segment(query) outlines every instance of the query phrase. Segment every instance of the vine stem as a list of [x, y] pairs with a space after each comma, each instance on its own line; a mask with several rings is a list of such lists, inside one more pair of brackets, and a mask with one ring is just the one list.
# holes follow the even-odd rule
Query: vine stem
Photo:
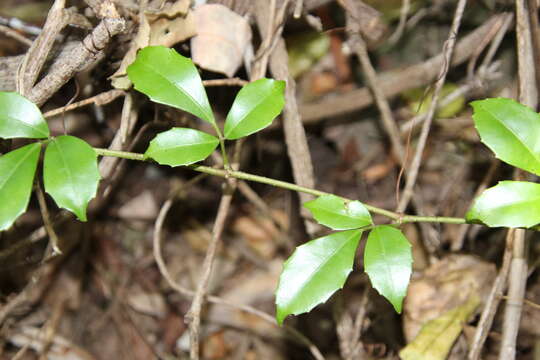
[[[332, 195], [333, 194], [310, 188], [287, 182], [266, 177], [239, 171], [224, 169], [219, 169], [201, 165], [188, 165], [188, 167], [195, 171], [224, 178], [231, 177], [238, 179], [256, 182], [265, 184], [297, 192], [307, 193], [315, 196]], [[427, 216], [405, 215], [370, 205], [364, 204], [367, 209], [373, 213], [385, 216], [401, 223], [423, 222], [438, 223], [461, 224], [467, 223], [464, 218], [455, 217]], [[131, 152], [119, 151], [98, 148], [94, 148], [97, 154], [103, 156], [108, 156], [122, 158], [130, 160], [143, 161], [147, 160], [143, 154]], [[353, 200], [344, 198], [347, 202]]]

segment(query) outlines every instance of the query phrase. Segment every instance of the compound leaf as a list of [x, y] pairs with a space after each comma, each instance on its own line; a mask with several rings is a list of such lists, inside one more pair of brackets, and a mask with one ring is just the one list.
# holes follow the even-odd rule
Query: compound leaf
[[473, 118], [477, 129], [480, 135], [482, 142], [492, 150], [498, 158], [507, 163], [540, 176], [540, 115], [531, 109], [511, 99], [503, 98], [492, 98], [473, 102], [471, 104], [474, 110]]
[[390, 302], [398, 313], [401, 313], [403, 299], [406, 293], [412, 271], [412, 259], [411, 246], [401, 231], [391, 226], [385, 225], [374, 228], [369, 234], [364, 253], [364, 266], [374, 288]]
[[287, 315], [308, 312], [317, 305], [324, 302], [337, 290], [343, 287], [348, 275], [352, 270], [355, 254], [362, 232], [361, 230], [349, 230], [331, 234], [308, 242], [298, 247], [285, 263], [276, 292], [276, 321], [281, 324]]
[[64, 208], [74, 213], [80, 221], [87, 221], [86, 211], [88, 204], [96, 195], [100, 177], [97, 164], [97, 154], [91, 146], [81, 139], [72, 136], [64, 135], [54, 139], [49, 143], [45, 152], [44, 163], [44, 183], [45, 191], [51, 195], [59, 207]]
[[35, 139], [46, 138], [49, 136], [49, 128], [38, 107], [32, 102], [16, 92], [0, 92], [0, 138], [8, 139], [13, 138], [31, 138]]
[[214, 125], [215, 120], [203, 85], [197, 69], [191, 60], [177, 53], [174, 49], [170, 49], [163, 46], [150, 46], [142, 49], [138, 52], [136, 59], [127, 69], [128, 78], [133, 82], [135, 89], [147, 95], [155, 102], [172, 106], [190, 113]]
[[323, 195], [314, 200], [304, 203], [304, 207], [310, 210], [316, 220], [321, 224], [329, 227], [335, 230], [345, 230], [358, 228], [372, 224], [372, 220], [369, 212], [365, 206], [359, 201], [354, 201], [346, 202], [341, 198], [334, 195]]
[[480, 222], [492, 227], [530, 227], [540, 223], [540, 184], [530, 182], [512, 181], [501, 181], [495, 186], [486, 190], [474, 201], [473, 205], [466, 215], [467, 222]]
[[41, 147], [39, 143], [33, 143], [12, 151], [4, 155], [0, 156], [0, 232], [9, 228], [19, 216], [25, 212], [29, 201]]
[[240, 138], [256, 132], [266, 127], [271, 124], [275, 117], [279, 115], [283, 108], [284, 104], [284, 99], [285, 81], [263, 78], [246, 85], [239, 91], [225, 121], [224, 129], [225, 137], [231, 140]]
[[145, 153], [145, 158], [150, 158], [155, 160], [160, 164], [174, 166], [188, 165], [203, 160], [213, 152], [219, 143], [217, 138], [204, 132], [187, 128], [173, 128], [159, 134], [151, 141], [149, 146]]

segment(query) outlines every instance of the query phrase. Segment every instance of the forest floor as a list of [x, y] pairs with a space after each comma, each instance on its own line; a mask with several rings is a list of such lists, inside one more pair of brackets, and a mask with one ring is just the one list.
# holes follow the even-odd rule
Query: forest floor
[[[209, 126], [186, 112], [153, 103], [132, 88], [125, 71], [139, 49], [151, 44], [172, 47], [198, 64], [218, 123], [222, 124], [241, 84], [264, 76], [288, 80], [285, 111], [270, 127], [244, 141], [237, 162], [241, 171], [295, 183], [393, 211], [430, 216], [464, 217], [476, 193], [514, 175], [511, 167], [500, 163], [480, 140], [474, 126], [470, 101], [491, 97], [520, 98], [519, 56], [531, 55], [537, 65], [540, 58], [540, 32], [537, 1], [469, 1], [462, 15], [455, 11], [465, 1], [431, 0], [402, 1], [411, 6], [406, 12], [401, 0], [199, 1], [195, 9], [189, 0], [3, 0], [0, 4], [0, 91], [16, 91], [23, 59], [39, 74], [26, 91], [45, 115], [53, 136], [66, 133], [80, 137], [95, 147], [143, 153], [154, 135], [175, 125], [203, 129]], [[217, 245], [208, 286], [201, 299], [200, 357], [204, 359], [397, 359], [429, 320], [439, 319], [445, 331], [433, 331], [430, 342], [416, 345], [426, 354], [408, 359], [497, 359], [507, 331], [503, 322], [512, 252], [512, 235], [506, 230], [466, 224], [414, 223], [400, 227], [412, 246], [414, 270], [402, 314], [396, 313], [389, 302], [373, 289], [363, 269], [362, 242], [352, 272], [343, 289], [308, 313], [287, 318], [283, 328], [274, 321], [276, 288], [283, 264], [297, 246], [330, 232], [301, 210], [301, 203], [311, 199], [308, 195], [258, 183], [238, 181], [229, 209], [223, 215], [219, 205], [225, 189], [223, 178], [199, 175], [191, 169], [100, 157], [101, 187], [90, 205], [88, 222], [78, 222], [47, 197], [47, 205], [62, 254], [53, 252], [36, 195], [32, 198], [27, 212], [7, 231], [0, 233], [0, 359], [187, 359], [194, 352], [189, 329], [194, 291], [198, 289], [212, 243]], [[517, 359], [540, 359], [540, 286], [537, 256], [540, 248], [532, 241], [527, 248], [528, 274], [521, 316], [513, 320], [520, 327], [515, 348]], [[522, 49], [516, 40], [516, 23], [521, 24], [528, 17], [532, 48]], [[449, 310], [464, 308], [473, 296], [482, 300], [463, 320], [448, 319]], [[85, 39], [92, 51], [76, 56], [67, 52]], [[438, 84], [442, 86], [433, 118], [427, 112]], [[18, 146], [23, 142], [1, 140], [0, 154]], [[214, 234], [217, 213], [224, 216], [222, 236]], [[115, 21], [119, 28], [99, 32], [100, 23]], [[535, 89], [540, 78], [529, 68], [529, 81]], [[221, 166], [217, 154], [204, 162], [209, 166]], [[528, 13], [515, 16], [515, 8], [527, 3]], [[389, 223], [385, 217], [374, 216], [375, 224]], [[481, 315], [493, 315], [492, 321], [480, 322]], [[203, 11], [204, 3], [221, 4]], [[526, 242], [537, 235], [532, 231], [526, 233]], [[410, 180], [413, 193], [403, 191]], [[29, 46], [38, 39], [44, 47]], [[50, 84], [38, 82], [51, 75]], [[422, 161], [414, 166], [416, 152]], [[417, 169], [418, 178], [408, 179]], [[40, 57], [46, 64], [34, 65]]]

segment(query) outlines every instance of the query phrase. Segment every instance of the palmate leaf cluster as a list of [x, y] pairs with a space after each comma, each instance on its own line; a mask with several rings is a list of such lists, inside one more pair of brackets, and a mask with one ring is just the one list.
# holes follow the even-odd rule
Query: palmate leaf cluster
[[[364, 254], [364, 267], [373, 285], [392, 305], [397, 312], [401, 311], [412, 270], [411, 246], [400, 230], [393, 225], [375, 225], [366, 206], [358, 201], [349, 201], [333, 195], [325, 195], [304, 204], [319, 223], [336, 231], [299, 246], [284, 264], [276, 294], [276, 320], [281, 324], [287, 315], [304, 313], [323, 302], [344, 285], [353, 268], [358, 246], [364, 232], [368, 233]], [[185, 166], [204, 160], [220, 145], [225, 159], [225, 141], [238, 139], [254, 133], [270, 125], [283, 109], [285, 82], [269, 79], [262, 79], [249, 83], [239, 91], [223, 125], [223, 130], [214, 116], [198, 71], [192, 62], [171, 49], [157, 46], [142, 49], [127, 70], [134, 87], [155, 102], [181, 109], [210, 124], [216, 133], [210, 134], [196, 129], [175, 127], [156, 135], [144, 153], [144, 158], [168, 166]], [[82, 139], [67, 135], [53, 137], [39, 109], [28, 100], [16, 93], [0, 91], [0, 139], [26, 138], [34, 141], [0, 156], [0, 231], [8, 229], [27, 208], [35, 179], [42, 148], [45, 148], [43, 159], [43, 182], [45, 191], [52, 197], [58, 206], [72, 212], [82, 221], [86, 221], [88, 204], [95, 197], [100, 180], [96, 151]], [[509, 99], [488, 99], [471, 103], [475, 111], [474, 119], [482, 140], [503, 161], [540, 176], [540, 119], [537, 113]], [[539, 207], [540, 185], [526, 182], [505, 181], [486, 191], [477, 199], [467, 215], [468, 222], [480, 222], [489, 226], [530, 227], [540, 223]]]
[[28, 139], [47, 140], [42, 142], [34, 142], [20, 147], [0, 157], [0, 230], [5, 230], [12, 226], [16, 219], [25, 212], [28, 205], [40, 156], [42, 145], [46, 145], [43, 170], [43, 180], [45, 191], [50, 194], [58, 206], [73, 212], [82, 221], [86, 221], [86, 211], [89, 201], [95, 196], [100, 177], [97, 166], [97, 156], [92, 147], [82, 140], [72, 136], [65, 135], [54, 138], [50, 136], [49, 128], [39, 109], [31, 102], [16, 92], [0, 92], [0, 138], [7, 139], [24, 138]]

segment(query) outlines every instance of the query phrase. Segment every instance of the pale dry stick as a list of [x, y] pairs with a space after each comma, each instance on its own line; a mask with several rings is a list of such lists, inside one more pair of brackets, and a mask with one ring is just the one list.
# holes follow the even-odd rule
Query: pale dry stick
[[[387, 71], [379, 74], [379, 86], [387, 98], [393, 97], [409, 89], [427, 85], [436, 80], [441, 67], [445, 64], [444, 52], [421, 63], [415, 64], [403, 69]], [[325, 98], [312, 103], [302, 104], [299, 109], [304, 124], [315, 123], [324, 119], [363, 109], [371, 105], [374, 99], [368, 86], [358, 89], [352, 90], [338, 96]], [[459, 40], [456, 45], [454, 54], [449, 65], [453, 67], [463, 63], [472, 56], [470, 49], [478, 45], [490, 33], [490, 29], [498, 24], [501, 18], [508, 13], [502, 13], [494, 16], [476, 29]]]
[[467, 0], [459, 0], [455, 12], [451, 28], [443, 50], [444, 58], [444, 66], [440, 69], [440, 74], [436, 82], [431, 102], [428, 110], [426, 119], [423, 124], [414, 156], [410, 167], [407, 173], [403, 195], [397, 208], [397, 212], [403, 212], [406, 208], [413, 195], [416, 181], [421, 163], [422, 157], [427, 140], [442, 86], [444, 85], [448, 71], [449, 70], [457, 36], [463, 15]]
[[54, 43], [56, 37], [67, 24], [67, 14], [65, 8], [66, 0], [55, 0], [48, 13], [46, 21], [42, 31], [34, 41], [25, 55], [17, 71], [17, 91], [21, 94], [25, 96], [29, 93], [37, 78], [41, 70]]
[[40, 81], [32, 88], [28, 95], [28, 99], [40, 106], [61, 87], [78, 72], [95, 63], [105, 55], [104, 49], [110, 41], [112, 37], [124, 31], [125, 27], [125, 21], [121, 18], [105, 18], [80, 42], [74, 48], [66, 57], [55, 60], [51, 67], [52, 70]]
[[127, 92], [124, 98], [124, 102], [122, 107], [120, 125], [119, 129], [120, 137], [121, 144], [124, 145], [126, 143], [128, 136], [130, 126], [130, 122], [131, 116], [133, 109], [133, 95], [131, 92]]
[[[492, 180], [494, 175], [500, 164], [500, 160], [494, 158], [491, 162], [490, 166], [486, 174], [482, 180], [475, 193], [473, 198], [476, 198], [482, 194], [484, 190], [488, 187]], [[451, 250], [455, 252], [462, 249], [465, 237], [471, 225], [469, 224], [462, 224], [459, 228], [458, 234], [455, 239], [451, 244]]]
[[[484, 67], [483, 65], [479, 68], [476, 76], [468, 80], [463, 84], [440, 100], [437, 105], [437, 111], [448, 105], [460, 97], [464, 97], [469, 93], [482, 86], [484, 82], [493, 80], [499, 76], [499, 64], [495, 62], [496, 63], [489, 64]], [[400, 126], [400, 131], [401, 135], [406, 135], [415, 127], [423, 123], [427, 117], [427, 113], [421, 113], [406, 121]]]
[[506, 240], [505, 251], [503, 257], [501, 268], [492, 286], [484, 307], [474, 335], [474, 337], [467, 358], [469, 360], [479, 360], [481, 355], [482, 349], [487, 338], [499, 305], [501, 297], [505, 289], [508, 277], [512, 255], [512, 246], [511, 242], [512, 238], [512, 229], [507, 233]]
[[393, 46], [397, 43], [402, 36], [404, 32], [407, 22], [407, 17], [410, 10], [410, 0], [402, 0], [402, 3], [400, 11], [400, 17], [398, 25], [396, 29], [393, 34], [392, 34], [388, 40], [388, 43]]
[[[477, 80], [473, 78], [473, 81], [469, 81], [466, 83], [460, 86], [449, 94], [444, 97], [437, 105], [437, 110], [443, 108], [459, 98], [463, 97], [476, 87]], [[401, 135], [406, 135], [413, 129], [424, 122], [427, 117], [427, 113], [421, 113], [404, 122], [400, 127], [400, 131]]]
[[[489, 48], [478, 70], [478, 72], [486, 71], [484, 69], [489, 68], [495, 54], [499, 48], [506, 34], [511, 27], [514, 20], [514, 17], [512, 13], [505, 13], [502, 18], [502, 23], [496, 36], [492, 40]], [[479, 75], [482, 76], [482, 74]]]
[[[270, 69], [274, 78], [281, 80], [285, 80], [287, 84], [285, 91], [285, 103], [282, 115], [282, 122], [288, 156], [292, 167], [294, 180], [297, 184], [308, 187], [313, 187], [315, 183], [312, 161], [305, 132], [299, 112], [296, 97], [296, 82], [290, 75], [288, 65], [288, 55], [284, 40], [281, 34], [283, 26], [283, 19], [274, 23], [280, 25], [274, 37], [274, 43], [275, 47], [270, 58]], [[264, 1], [257, 1], [260, 8], [255, 14], [258, 26], [260, 32], [268, 36], [270, 30], [265, 27], [267, 11], [264, 10], [266, 5]], [[309, 234], [314, 233], [314, 226], [305, 218], [304, 224]], [[314, 198], [305, 194], [300, 194], [300, 203], [306, 202]], [[307, 216], [307, 212], [302, 207], [302, 214]]]
[[295, 19], [299, 19], [300, 18], [302, 14], [303, 4], [303, 0], [296, 0], [296, 2], [294, 10], [293, 16]]
[[[170, 198], [163, 205], [157, 217], [154, 228], [153, 243], [153, 252], [156, 263], [160, 272], [170, 287], [182, 295], [188, 298], [194, 298], [195, 292], [182, 286], [173, 279], [166, 265], [162, 255], [161, 246], [161, 233], [166, 216], [174, 202], [174, 198]], [[216, 296], [209, 295], [205, 297], [207, 301], [214, 304], [221, 305], [240, 310], [258, 317], [272, 324], [277, 326], [275, 319], [267, 313], [247, 305], [233, 303]], [[313, 356], [318, 360], [325, 360], [319, 349], [307, 338], [293, 328], [284, 325], [283, 327], [297, 338], [299, 342], [307, 346]]]
[[243, 86], [249, 83], [250, 82], [236, 77], [234, 78], [217, 79], [209, 80], [204, 80], [202, 81], [203, 85], [208, 87], [217, 86]]
[[[503, 322], [501, 346], [499, 354], [499, 360], [513, 360], [516, 356], [516, 344], [522, 312], [523, 301], [525, 297], [527, 274], [527, 263], [528, 247], [524, 229], [517, 229], [513, 232], [512, 257], [510, 268], [508, 298], [505, 307]], [[537, 9], [529, 10], [527, 0], [515, 0], [516, 14], [516, 29], [518, 65], [519, 101], [526, 106], [536, 110], [538, 103], [538, 90], [536, 86], [535, 58], [529, 14], [532, 10], [536, 15]], [[521, 177], [519, 169], [513, 178]]]
[[280, 218], [274, 215], [269, 207], [259, 195], [244, 181], [240, 181], [238, 184], [238, 188], [244, 196], [258, 208], [260, 212], [266, 216], [282, 231], [286, 231], [287, 225]]
[[367, 307], [369, 298], [368, 293], [369, 295], [369, 289], [365, 289], [354, 321], [353, 334], [353, 338], [356, 339], [356, 344], [352, 350], [352, 358], [357, 359], [362, 349], [362, 343], [363, 342], [359, 341], [362, 331], [362, 327], [367, 313]]
[[205, 296], [212, 270], [214, 261], [221, 236], [223, 232], [226, 219], [232, 200], [235, 186], [235, 179], [230, 179], [226, 183], [226, 187], [220, 201], [217, 214], [212, 231], [212, 238], [206, 253], [202, 267], [202, 273], [189, 312], [185, 315], [189, 323], [190, 343], [190, 355], [191, 359], [195, 360], [199, 359], [200, 345], [199, 339], [200, 333], [200, 315]]
[[376, 105], [381, 114], [383, 125], [390, 139], [392, 145], [392, 149], [396, 158], [403, 162], [405, 158], [405, 150], [402, 144], [399, 132], [389, 104], [384, 95], [381, 89], [377, 84], [378, 78], [369, 58], [367, 47], [360, 34], [360, 27], [358, 23], [355, 19], [355, 14], [352, 15], [353, 7], [348, 5], [346, 9], [348, 35], [351, 48], [356, 54], [361, 64], [362, 69], [367, 80], [368, 85], [373, 93]]
[[[536, 310], [540, 310], [540, 304], [538, 304], [530, 300], [526, 299], [523, 300], [524, 304], [529, 306]], [[504, 300], [508, 300], [508, 297], [506, 296], [501, 296], [501, 299]]]
[[[491, 64], [494, 56], [513, 21], [513, 14], [509, 13], [505, 13], [493, 27], [493, 29], [497, 29], [496, 35], [492, 37], [493, 31], [489, 31], [485, 38], [481, 40], [482, 46], [478, 48], [483, 50], [489, 39], [490, 46], [477, 71], [477, 76], [471, 76], [469, 81], [442, 99], [437, 106], [437, 110], [449, 104], [460, 96], [464, 95], [475, 88], [477, 82], [481, 83], [496, 76], [498, 66], [495, 64]], [[409, 129], [423, 122], [426, 118], [426, 114], [421, 114], [416, 116], [412, 119], [404, 123], [400, 128], [401, 133], [405, 134]], [[474, 69], [469, 65], [473, 62], [469, 62], [468, 68]]]
[[39, 180], [36, 183], [36, 192], [41, 213], [44, 224], [45, 229], [49, 237], [53, 252], [52, 256], [63, 254], [59, 246], [59, 239], [57, 234], [54, 228], [46, 202], [45, 196]]
[[6, 36], [16, 40], [21, 43], [27, 46], [31, 46], [33, 42], [29, 39], [21, 35], [16, 31], [4, 25], [0, 25], [0, 33], [2, 33]]
[[[473, 56], [469, 60], [467, 67], [467, 78], [472, 79], [474, 75], [474, 70], [476, 66], [477, 61], [483, 50], [488, 44], [492, 42], [492, 39], [496, 39], [501, 33], [501, 28], [504, 29], [504, 25], [507, 21], [509, 15], [500, 19], [499, 24], [490, 29], [490, 34], [487, 35], [478, 46], [475, 46], [473, 50]], [[503, 29], [503, 35], [506, 33]], [[493, 48], [493, 44], [489, 47]], [[486, 60], [484, 60], [484, 64], [486, 64]]]
[[[401, 141], [399, 129], [393, 115], [389, 104], [379, 84], [379, 80], [375, 70], [369, 58], [367, 47], [360, 33], [359, 16], [357, 16], [357, 8], [350, 2], [347, 3], [343, 0], [338, 1], [347, 12], [347, 27], [349, 31], [349, 41], [353, 50], [359, 59], [362, 69], [366, 76], [369, 88], [372, 92], [383, 121], [383, 126], [390, 139], [394, 154], [404, 171], [407, 160], [407, 154]], [[429, 234], [437, 233], [429, 224], [421, 224], [422, 231], [425, 233], [427, 238], [431, 237]], [[418, 199], [413, 199], [416, 210], [421, 213], [423, 212], [421, 204]], [[396, 183], [396, 204], [400, 196], [398, 190], [399, 180]], [[431, 245], [430, 252], [434, 250]]]
[[24, 22], [17, 18], [7, 18], [0, 16], [0, 24], [11, 28], [17, 30], [24, 32], [31, 35], [38, 35], [41, 33], [42, 29], [36, 26], [32, 25], [30, 25]]
[[114, 89], [107, 91], [83, 100], [45, 112], [43, 115], [46, 119], [63, 113], [69, 111], [88, 105], [93, 104], [100, 106], [105, 105], [113, 101], [119, 97], [125, 95], [125, 90]]
[[[199, 340], [200, 332], [201, 312], [212, 271], [215, 258], [225, 223], [236, 187], [237, 179], [233, 178], [229, 178], [226, 182], [226, 188], [221, 198], [212, 233], [212, 238], [203, 261], [202, 272], [191, 306], [186, 318], [189, 323], [190, 345], [190, 355], [192, 360], [199, 360], [200, 345]], [[264, 76], [268, 63], [268, 59], [273, 47], [272, 36], [280, 36], [283, 26], [288, 0], [286, 0], [285, 4], [276, 16], [276, 0], [271, 0], [271, 15], [268, 24], [269, 27], [257, 56], [250, 75], [251, 80], [256, 80]], [[243, 140], [238, 140], [235, 145], [234, 157], [231, 169], [238, 170], [240, 154], [243, 142]]]

